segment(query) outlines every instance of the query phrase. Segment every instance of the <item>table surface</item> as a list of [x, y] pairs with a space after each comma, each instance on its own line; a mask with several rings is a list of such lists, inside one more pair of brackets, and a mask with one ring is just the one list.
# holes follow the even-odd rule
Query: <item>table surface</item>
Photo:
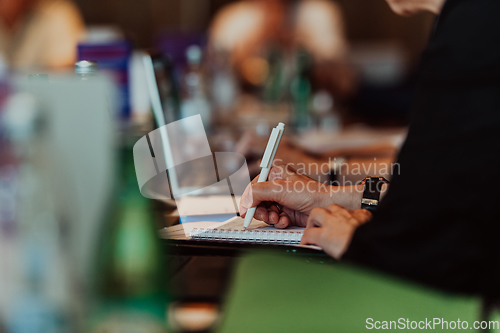
[[202, 241], [168, 240], [161, 240], [167, 254], [170, 273], [170, 288], [174, 300], [184, 302], [214, 302], [220, 304], [224, 299], [226, 288], [229, 284], [234, 267], [238, 262], [238, 258], [247, 253], [256, 251], [287, 255], [302, 258], [306, 261], [315, 261], [323, 263], [335, 262], [334, 260], [322, 251], [312, 249], [289, 246], [261, 244], [213, 242]]

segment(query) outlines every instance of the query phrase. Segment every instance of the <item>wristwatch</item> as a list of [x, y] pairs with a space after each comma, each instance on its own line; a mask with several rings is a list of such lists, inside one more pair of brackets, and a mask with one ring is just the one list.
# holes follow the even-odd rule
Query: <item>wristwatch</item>
[[383, 184], [389, 184], [389, 181], [383, 177], [367, 177], [359, 184], [365, 185], [363, 195], [361, 202], [361, 208], [366, 209], [372, 212], [376, 210], [380, 199], [380, 195], [381, 189]]

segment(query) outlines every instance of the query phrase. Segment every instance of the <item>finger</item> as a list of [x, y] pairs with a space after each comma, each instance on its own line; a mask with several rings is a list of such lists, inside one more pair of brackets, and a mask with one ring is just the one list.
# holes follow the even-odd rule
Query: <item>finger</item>
[[330, 213], [331, 215], [345, 218], [346, 219], [351, 219], [352, 217], [352, 211], [347, 209], [344, 207], [336, 204], [332, 204], [327, 207], [327, 209]]
[[281, 216], [286, 216], [288, 220], [288, 226], [293, 226], [306, 227], [307, 220], [308, 218], [308, 213], [307, 215], [303, 213], [299, 212], [296, 211], [296, 210], [285, 207], [283, 207]]
[[331, 216], [331, 212], [326, 209], [317, 207], [313, 209], [310, 214], [307, 223], [306, 228], [310, 228], [321, 227], [326, 219]]
[[277, 207], [277, 203], [267, 201], [262, 203], [259, 206], [265, 207], [267, 216], [267, 220], [265, 222], [269, 224], [274, 224], [278, 222], [279, 216], [279, 210]]
[[322, 228], [308, 228], [310, 229], [305, 229], [300, 243], [302, 245], [316, 245], [320, 246], [320, 240], [322, 232]]
[[257, 183], [259, 176], [258, 174], [245, 189], [240, 200], [239, 212], [241, 217], [245, 217], [246, 213], [249, 208], [257, 206], [260, 202], [260, 201], [253, 204], [253, 186], [256, 184], [265, 184], [263, 183]]
[[365, 209], [357, 209], [352, 212], [353, 217], [359, 222], [359, 225], [363, 224], [371, 220], [373, 216], [371, 212]]
[[280, 215], [279, 217], [279, 212], [277, 212], [273, 210], [268, 210], [269, 224], [277, 224], [279, 221]]
[[250, 184], [245, 190], [243, 194], [240, 202], [240, 206], [246, 208], [254, 207], [265, 201], [272, 201], [277, 202], [283, 205], [284, 204], [280, 202], [285, 188], [281, 179], [276, 181], [272, 181]]
[[332, 213], [337, 213], [346, 210], [345, 207], [341, 206], [337, 204], [332, 204], [327, 206], [327, 210], [331, 212]]
[[268, 207], [267, 205], [268, 210], [276, 212], [279, 214], [281, 212], [281, 208], [279, 208], [279, 204], [278, 204], [274, 202], [269, 202]]
[[269, 220], [268, 209], [265, 207], [261, 205], [259, 205], [256, 210], [254, 216], [254, 218], [261, 221], [266, 222]]
[[283, 212], [279, 215], [279, 219], [278, 222], [273, 226], [278, 229], [284, 229], [286, 228], [291, 224], [291, 220], [289, 216], [284, 212]]
[[279, 219], [279, 216], [281, 212], [281, 209], [278, 208], [278, 204], [273, 202], [274, 203], [269, 203], [268, 208], [269, 222], [267, 223], [271, 224], [275, 224], [278, 223]]
[[245, 202], [251, 202], [252, 200], [252, 187], [250, 183], [245, 189], [240, 200], [239, 211], [241, 217], [245, 217], [247, 210], [251, 207], [247, 207], [249, 206], [243, 203]]
[[291, 219], [291, 221], [294, 225], [305, 228], [307, 226], [307, 222], [309, 215], [308, 215], [301, 213], [295, 212], [295, 216]]

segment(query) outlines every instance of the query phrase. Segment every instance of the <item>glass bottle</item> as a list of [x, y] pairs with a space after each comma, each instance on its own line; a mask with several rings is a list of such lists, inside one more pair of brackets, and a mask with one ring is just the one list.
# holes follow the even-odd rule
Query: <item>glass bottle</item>
[[82, 60], [75, 63], [75, 74], [82, 80], [88, 80], [93, 78], [97, 75], [98, 71], [98, 63], [93, 61]]
[[183, 98], [181, 106], [181, 117], [184, 118], [199, 114], [206, 129], [209, 130], [211, 123], [211, 107], [207, 97], [204, 77], [201, 64], [202, 56], [202, 51], [200, 47], [192, 44], [186, 51], [187, 64], [187, 69], [183, 76], [182, 83], [183, 92], [182, 96]]
[[310, 114], [309, 105], [312, 87], [309, 77], [309, 73], [311, 65], [310, 55], [305, 51], [299, 51], [296, 55], [296, 74], [290, 84], [290, 88], [293, 117], [293, 124], [296, 130], [300, 132], [309, 129], [312, 125], [312, 119]]
[[103, 228], [101, 246], [96, 256], [96, 265], [94, 281], [95, 304], [90, 324], [92, 332], [148, 332], [155, 333], [163, 332], [166, 325], [166, 311], [168, 303], [167, 280], [164, 257], [153, 214], [150, 204], [150, 200], [141, 195], [137, 186], [131, 150], [126, 149], [122, 151], [122, 170], [120, 180], [121, 191], [113, 205], [114, 209]]

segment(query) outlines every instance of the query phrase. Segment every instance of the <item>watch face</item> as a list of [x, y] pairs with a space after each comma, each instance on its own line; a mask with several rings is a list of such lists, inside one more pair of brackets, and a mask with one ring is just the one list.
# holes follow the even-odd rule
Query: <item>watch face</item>
[[362, 204], [361, 209], [365, 209], [373, 213], [374, 212], [376, 211], [377, 205], [370, 205]]
[[381, 191], [382, 185], [388, 183], [383, 177], [367, 177], [365, 180], [365, 188], [363, 194], [363, 199], [369, 199], [376, 200], [378, 205], [378, 201], [380, 197], [380, 193]]

